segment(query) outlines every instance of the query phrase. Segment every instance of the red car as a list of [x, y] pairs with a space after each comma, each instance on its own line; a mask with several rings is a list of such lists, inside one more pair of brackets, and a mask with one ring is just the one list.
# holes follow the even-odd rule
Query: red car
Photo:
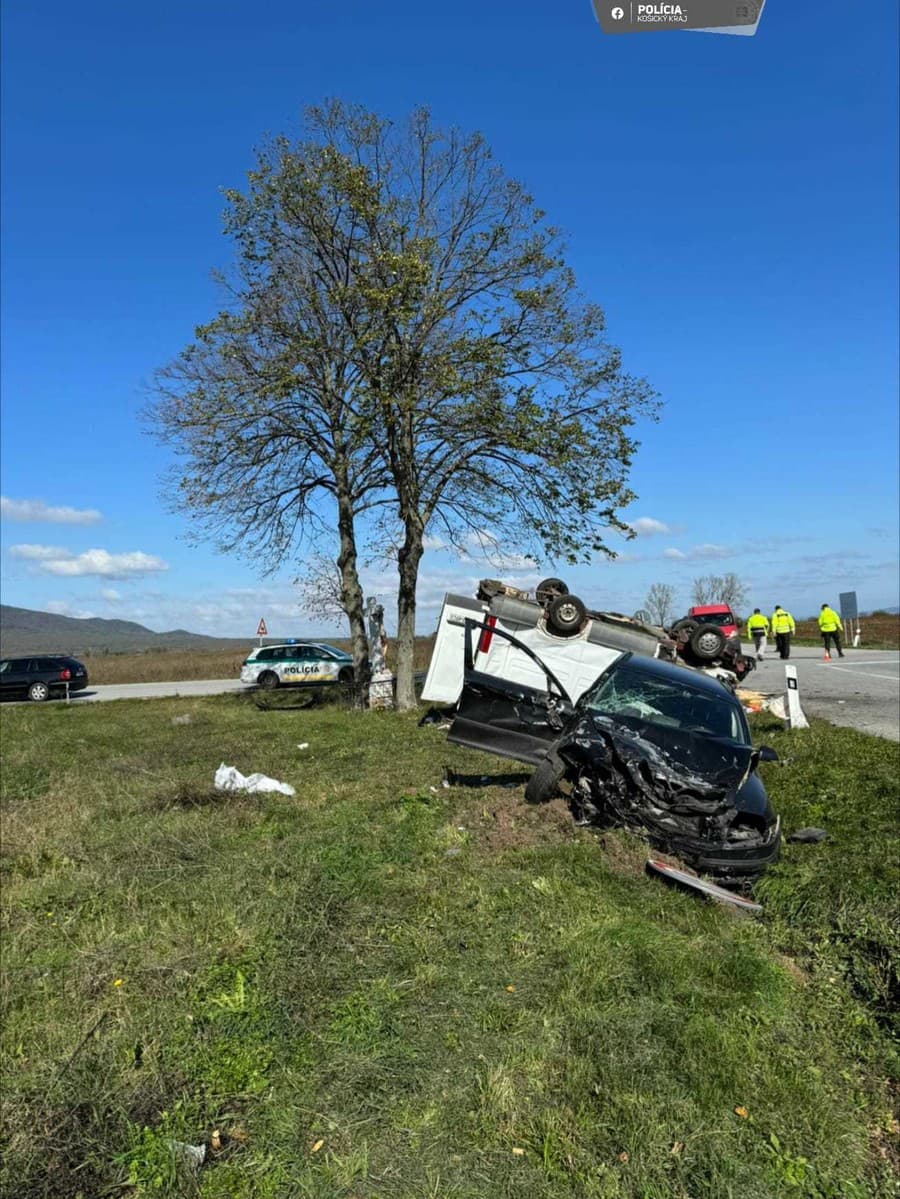
[[738, 635], [739, 631], [736, 619], [730, 608], [727, 604], [718, 603], [691, 607], [688, 611], [687, 618], [705, 625], [712, 625], [721, 629], [727, 638]]

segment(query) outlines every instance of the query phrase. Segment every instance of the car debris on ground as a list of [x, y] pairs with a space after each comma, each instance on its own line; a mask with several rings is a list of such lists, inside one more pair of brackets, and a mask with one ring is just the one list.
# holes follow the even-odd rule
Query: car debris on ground
[[[545, 802], [566, 784], [573, 815], [578, 823], [623, 826], [644, 836], [651, 844], [723, 883], [738, 886], [751, 883], [778, 855], [782, 833], [757, 770], [760, 761], [777, 761], [774, 749], [753, 747], [744, 710], [732, 692], [715, 679], [659, 658], [643, 657], [632, 651], [617, 652], [574, 700], [555, 671], [528, 644], [489, 621], [468, 618], [464, 625], [461, 693], [447, 739], [461, 745], [529, 763], [536, 768], [524, 791], [529, 802]], [[494, 640], [505, 642], [504, 675], [488, 672], [477, 661], [477, 649], [488, 630]]]
[[717, 902], [747, 913], [760, 914], [763, 910], [762, 905], [734, 892], [659, 860], [651, 859], [646, 863], [646, 870], [649, 875], [682, 889], [698, 894]]
[[787, 839], [789, 842], [800, 843], [819, 843], [828, 839], [828, 834], [826, 830], [813, 827], [806, 827], [790, 834]]
[[234, 767], [222, 763], [215, 773], [214, 784], [217, 790], [228, 791], [245, 791], [251, 793], [280, 793], [291, 797], [296, 794], [295, 789], [287, 783], [280, 782], [257, 772], [246, 777]]

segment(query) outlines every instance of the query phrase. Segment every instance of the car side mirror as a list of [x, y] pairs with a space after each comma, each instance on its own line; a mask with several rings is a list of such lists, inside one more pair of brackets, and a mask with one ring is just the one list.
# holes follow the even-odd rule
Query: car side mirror
[[759, 746], [759, 761], [764, 762], [775, 762], [779, 760], [779, 756], [773, 747], [766, 746]]

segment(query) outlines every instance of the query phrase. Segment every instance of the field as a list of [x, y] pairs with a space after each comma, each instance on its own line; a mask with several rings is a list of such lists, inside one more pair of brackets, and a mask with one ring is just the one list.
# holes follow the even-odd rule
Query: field
[[[523, 773], [511, 764], [449, 746], [438, 728], [417, 728], [414, 715], [347, 712], [338, 707], [261, 713], [242, 695], [3, 711], [3, 1195], [13, 1197], [186, 1196], [227, 1199], [866, 1199], [892, 1196], [898, 1137], [889, 1080], [897, 1069], [889, 1033], [897, 998], [896, 745], [820, 724], [792, 735], [764, 717], [757, 733], [785, 758], [762, 769], [788, 828], [820, 823], [831, 835], [822, 845], [792, 845], [760, 890], [766, 918], [755, 922], [666, 889], [643, 875], [644, 849], [634, 837], [575, 829], [562, 802], [534, 809], [522, 803]], [[212, 790], [212, 773], [222, 761], [292, 782], [296, 797], [226, 795]], [[207, 1162], [194, 1174], [178, 1143], [208, 1146]], [[469, 777], [448, 790], [440, 784], [445, 763]]]
[[[859, 622], [861, 629], [861, 647], [872, 649], [900, 649], [900, 615], [881, 612], [861, 617]], [[821, 638], [816, 619], [811, 618], [804, 620], [797, 620], [796, 640], [798, 644], [821, 644]]]
[[[140, 653], [92, 654], [84, 655], [82, 659], [87, 667], [90, 681], [93, 685], [235, 678], [239, 676], [241, 666], [253, 644], [249, 640], [246, 647], [208, 651], [184, 650], [156, 650]], [[430, 657], [433, 637], [416, 638], [415, 664], [417, 670], [425, 669]], [[331, 639], [329, 643], [349, 650], [349, 644], [339, 639]]]

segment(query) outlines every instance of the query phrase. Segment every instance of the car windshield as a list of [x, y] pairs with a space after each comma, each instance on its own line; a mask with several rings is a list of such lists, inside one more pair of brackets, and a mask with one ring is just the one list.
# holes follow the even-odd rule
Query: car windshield
[[585, 695], [582, 702], [589, 710], [611, 717], [630, 718], [641, 722], [728, 739], [743, 744], [749, 744], [739, 709], [724, 698], [691, 686], [686, 682], [676, 681], [643, 671], [632, 665], [627, 665], [610, 673]]
[[729, 612], [724, 612], [720, 613], [709, 613], [698, 615], [693, 619], [702, 624], [726, 625], [735, 623], [733, 614]]

